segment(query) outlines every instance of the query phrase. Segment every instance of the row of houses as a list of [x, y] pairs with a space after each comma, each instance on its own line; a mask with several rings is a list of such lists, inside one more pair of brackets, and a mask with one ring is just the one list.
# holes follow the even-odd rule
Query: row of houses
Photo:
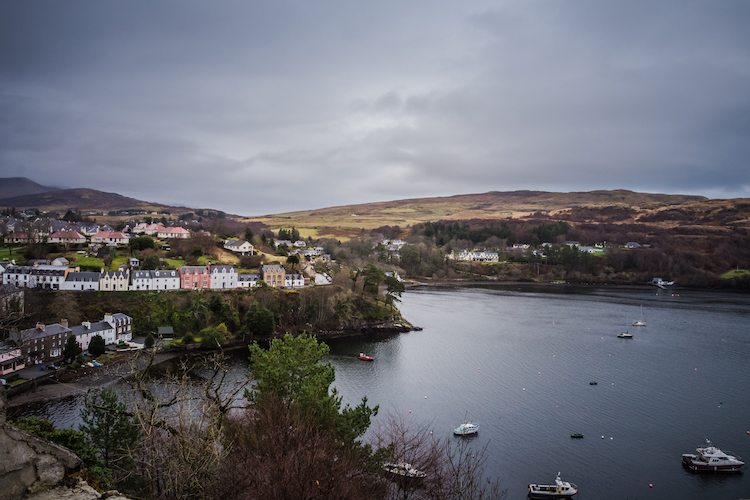
[[256, 287], [262, 281], [273, 287], [293, 289], [310, 285], [310, 279], [299, 273], [287, 273], [282, 265], [265, 265], [258, 274], [238, 274], [236, 266], [208, 264], [204, 266], [180, 266], [175, 270], [130, 270], [108, 271], [102, 270], [98, 272], [82, 271], [73, 267], [47, 265], [25, 266], [16, 266], [0, 267], [3, 285], [10, 285], [20, 288], [28, 288], [48, 290], [92, 291], [165, 290], [223, 290]]
[[11, 332], [7, 340], [0, 344], [0, 377], [32, 365], [47, 364], [58, 360], [63, 355], [64, 345], [72, 335], [82, 350], [87, 350], [91, 341], [97, 335], [103, 338], [106, 345], [117, 344], [132, 341], [132, 318], [122, 313], [114, 314], [105, 314], [101, 321], [93, 322], [84, 322], [80, 325], [69, 327], [67, 319], [63, 319], [58, 323], [46, 325], [42, 323], [37, 323], [36, 327], [20, 331]]
[[[88, 237], [76, 231], [57, 231], [46, 237], [47, 243], [66, 244], [72, 244], [83, 245], [89, 243], [93, 245], [107, 245], [111, 246], [124, 245], [128, 245], [130, 237], [126, 234], [120, 231], [101, 231]], [[44, 241], [45, 237], [40, 234], [32, 232], [13, 232], [4, 238], [5, 244], [26, 244], [30, 242], [40, 242]], [[189, 238], [190, 234], [186, 229], [179, 227], [170, 227], [166, 228], [162, 228], [157, 234], [159, 238], [179, 238], [184, 239]]]

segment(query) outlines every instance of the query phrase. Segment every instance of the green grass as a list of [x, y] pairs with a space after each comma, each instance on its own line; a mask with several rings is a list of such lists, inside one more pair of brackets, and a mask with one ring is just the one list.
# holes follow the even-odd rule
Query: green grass
[[185, 264], [185, 260], [183, 259], [170, 259], [166, 258], [168, 259], [164, 259], [170, 267], [172, 267], [176, 269], [178, 266], [184, 266]]
[[23, 252], [22, 254], [23, 247], [17, 247], [15, 248], [0, 248], [0, 261], [4, 261], [17, 260], [23, 258]]
[[120, 265], [123, 264], [127, 264], [128, 260], [128, 257], [118, 257], [113, 259], [110, 266], [110, 270], [118, 270]]
[[79, 255], [73, 263], [73, 265], [78, 266], [92, 266], [101, 268], [104, 267], [103, 260], [98, 258], [92, 257], [87, 257]]
[[721, 278], [725, 279], [729, 279], [734, 278], [746, 276], [750, 274], [750, 271], [742, 269], [738, 270], [734, 270], [730, 271], [721, 275]]

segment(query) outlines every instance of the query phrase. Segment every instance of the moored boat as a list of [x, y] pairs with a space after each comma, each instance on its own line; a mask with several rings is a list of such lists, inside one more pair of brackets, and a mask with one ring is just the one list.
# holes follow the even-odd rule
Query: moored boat
[[740, 457], [729, 451], [724, 452], [712, 445], [711, 441], [707, 439], [706, 446], [697, 448], [695, 454], [682, 454], [682, 460], [683, 464], [693, 471], [732, 472], [739, 470], [744, 464]]
[[581, 439], [585, 436], [581, 433], [572, 433], [571, 436], [571, 438]]
[[373, 361], [374, 359], [374, 357], [367, 355], [363, 354], [365, 353], [361, 353], [359, 354], [359, 358], [360, 360], [369, 361]]
[[467, 422], [460, 424], [458, 428], [454, 429], [454, 435], [468, 435], [477, 434], [479, 426], [470, 422], [466, 423]]
[[535, 484], [529, 484], [528, 488], [530, 497], [543, 499], [546, 498], [569, 498], [575, 495], [578, 491], [578, 487], [574, 484], [563, 480], [562, 482], [559, 471], [553, 485]]
[[633, 338], [633, 334], [631, 334], [628, 332], [623, 332], [617, 335], [618, 338], [632, 339]]

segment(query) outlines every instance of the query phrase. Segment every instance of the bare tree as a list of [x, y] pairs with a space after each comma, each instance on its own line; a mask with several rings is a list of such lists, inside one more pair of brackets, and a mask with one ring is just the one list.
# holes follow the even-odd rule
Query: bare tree
[[390, 411], [375, 431], [372, 444], [379, 448], [387, 448], [391, 451], [390, 461], [396, 463], [406, 463], [427, 474], [423, 479], [395, 477], [390, 489], [388, 498], [396, 500], [420, 499], [439, 500], [494, 500], [504, 498], [508, 492], [500, 489], [499, 480], [491, 480], [484, 477], [487, 445], [477, 449], [472, 449], [471, 442], [466, 439], [440, 441], [435, 438], [429, 424], [412, 422], [403, 412]]
[[24, 291], [19, 289], [12, 285], [0, 285], [0, 339], [5, 338], [8, 332], [17, 329], [25, 317]]

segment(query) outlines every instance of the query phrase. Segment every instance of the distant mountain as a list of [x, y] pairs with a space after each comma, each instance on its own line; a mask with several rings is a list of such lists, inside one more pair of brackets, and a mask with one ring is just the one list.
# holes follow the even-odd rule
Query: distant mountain
[[0, 178], [0, 199], [4, 198], [8, 198], [21, 196], [38, 194], [57, 190], [59, 188], [43, 186], [25, 177], [12, 177], [10, 178]]
[[165, 208], [178, 210], [188, 210], [183, 207], [172, 207], [156, 203], [147, 202], [113, 193], [109, 193], [91, 189], [80, 188], [78, 189], [69, 189], [44, 192], [0, 199], [0, 207], [14, 207], [18, 209], [37, 208], [44, 211], [65, 211], [69, 209], [104, 211], [130, 209], [151, 211]]

